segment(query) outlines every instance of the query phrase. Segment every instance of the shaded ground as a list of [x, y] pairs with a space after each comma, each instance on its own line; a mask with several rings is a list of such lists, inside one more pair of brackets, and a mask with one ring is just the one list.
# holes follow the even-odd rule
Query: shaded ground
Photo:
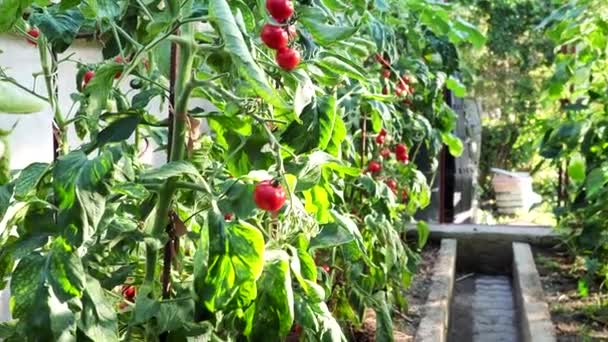
[[[429, 242], [425, 247], [421, 254], [421, 261], [417, 273], [414, 275], [411, 286], [406, 290], [406, 295], [409, 306], [407, 313], [395, 313], [393, 317], [394, 325], [394, 336], [396, 342], [405, 342], [414, 341], [415, 334], [423, 314], [425, 304], [429, 293], [432, 280], [433, 268], [438, 255], [440, 245]], [[376, 320], [374, 310], [368, 310], [365, 315], [362, 330], [355, 333], [357, 342], [375, 342], [375, 328]]]
[[584, 262], [568, 256], [564, 253], [554, 250], [535, 248], [534, 252], [535, 260], [541, 279], [546, 299], [549, 305], [552, 319], [555, 329], [558, 342], [583, 341], [608, 341], [608, 305], [602, 307], [600, 303], [608, 304], [608, 298], [608, 294], [598, 295], [598, 284], [593, 284], [589, 291], [589, 296], [583, 298], [578, 292], [578, 280], [583, 273]]
[[440, 245], [435, 243], [430, 242], [424, 249], [421, 254], [421, 263], [417, 272], [414, 276], [411, 286], [407, 289], [406, 294], [409, 306], [407, 313], [398, 315], [394, 318], [395, 325], [395, 329], [403, 333], [403, 339], [397, 340], [397, 334], [395, 335], [396, 341], [413, 341], [419, 324], [424, 312], [424, 306], [427, 300], [432, 282], [433, 269], [440, 249]]

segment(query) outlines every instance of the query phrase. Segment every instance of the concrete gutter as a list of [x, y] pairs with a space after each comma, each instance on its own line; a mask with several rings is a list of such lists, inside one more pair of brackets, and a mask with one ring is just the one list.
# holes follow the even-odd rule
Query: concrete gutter
[[544, 299], [544, 295], [539, 275], [536, 268], [530, 245], [525, 243], [513, 243], [513, 282], [515, 289], [515, 300], [519, 310], [521, 338], [523, 342], [554, 342], [556, 340], [548, 306]]
[[457, 241], [453, 239], [442, 239], [438, 258], [434, 267], [431, 289], [425, 307], [424, 315], [421, 321], [416, 334], [415, 341], [426, 342], [443, 342], [447, 341], [450, 310], [452, 299], [456, 267]]
[[[500, 225], [462, 224], [429, 224], [430, 232], [429, 238], [433, 240], [447, 239], [486, 241], [522, 242], [542, 246], [554, 246], [560, 242], [559, 236], [551, 227], [545, 226], [522, 226]], [[417, 234], [416, 227], [408, 227], [408, 234]]]

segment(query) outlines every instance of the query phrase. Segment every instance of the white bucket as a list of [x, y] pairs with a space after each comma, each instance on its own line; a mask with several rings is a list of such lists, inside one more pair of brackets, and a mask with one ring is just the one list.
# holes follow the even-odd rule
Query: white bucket
[[520, 211], [528, 211], [535, 204], [541, 202], [542, 198], [532, 190], [532, 179], [528, 172], [511, 172], [501, 169], [491, 168], [495, 174], [492, 180], [492, 184], [496, 197], [496, 201], [499, 213], [506, 214], [515, 214]]

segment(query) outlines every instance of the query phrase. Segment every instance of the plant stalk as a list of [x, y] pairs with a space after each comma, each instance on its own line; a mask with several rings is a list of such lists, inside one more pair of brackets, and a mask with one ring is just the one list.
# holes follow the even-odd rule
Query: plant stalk
[[38, 39], [38, 46], [41, 64], [48, 96], [48, 101], [51, 106], [51, 109], [53, 113], [53, 135], [54, 161], [61, 155], [67, 153], [67, 146], [68, 148], [66, 126], [58, 101], [58, 91], [56, 83], [56, 65], [54, 55], [51, 59], [48, 42], [42, 34]]
[[[183, 44], [179, 46], [179, 56], [177, 65], [176, 80], [173, 90], [175, 94], [176, 101], [171, 124], [171, 140], [168, 147], [169, 161], [176, 161], [183, 160], [185, 156], [185, 144], [187, 132], [187, 106], [191, 90], [188, 85], [191, 77], [194, 56], [191, 45], [187, 44]], [[169, 222], [171, 203], [176, 191], [177, 179], [169, 179], [164, 184], [159, 192], [159, 197], [156, 209], [153, 227], [151, 233], [152, 237], [161, 238]], [[146, 264], [146, 281], [152, 285], [156, 278], [156, 269], [158, 254], [157, 246], [152, 242], [146, 244], [147, 261]]]

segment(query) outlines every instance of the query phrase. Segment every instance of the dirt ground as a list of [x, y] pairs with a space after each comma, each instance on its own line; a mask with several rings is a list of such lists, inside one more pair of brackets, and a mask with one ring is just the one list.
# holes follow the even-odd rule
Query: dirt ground
[[[421, 256], [421, 261], [417, 273], [414, 275], [411, 286], [406, 290], [406, 296], [409, 306], [407, 313], [398, 312], [394, 314], [393, 318], [394, 326], [394, 336], [396, 342], [408, 342], [413, 341], [419, 324], [423, 314], [424, 307], [429, 293], [432, 280], [433, 268], [438, 255], [440, 245], [429, 242], [422, 251]], [[363, 326], [363, 330], [355, 332], [356, 342], [375, 342], [375, 326], [376, 322], [374, 310], [368, 310], [365, 315]]]
[[535, 248], [534, 252], [536, 264], [540, 275], [546, 299], [549, 305], [558, 342], [591, 341], [608, 341], [608, 306], [601, 307], [600, 303], [608, 304], [608, 294], [598, 295], [598, 284], [591, 284], [588, 297], [582, 297], [578, 290], [578, 280], [583, 273], [583, 261], [570, 257], [562, 251], [546, 249]]

